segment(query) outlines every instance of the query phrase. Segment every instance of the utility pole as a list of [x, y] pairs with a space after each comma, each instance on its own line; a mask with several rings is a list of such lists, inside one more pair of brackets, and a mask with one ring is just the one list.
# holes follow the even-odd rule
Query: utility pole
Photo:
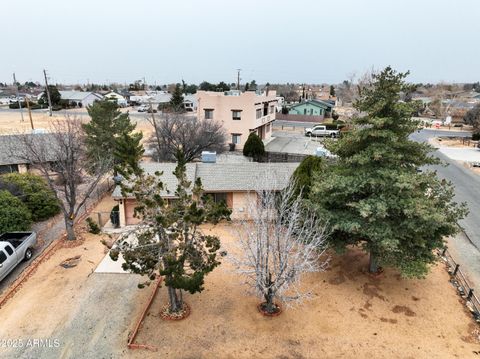
[[237, 90], [240, 90], [240, 75], [241, 69], [237, 69]]
[[26, 103], [28, 110], [29, 117], [32, 130], [34, 130], [33, 119], [32, 120], [31, 110], [30, 106], [29, 99], [28, 97], [25, 98], [26, 102]]
[[43, 71], [44, 75], [46, 90], [48, 102], [49, 108], [49, 115], [51, 118], [52, 114], [52, 108], [50, 92], [49, 90], [47, 76], [45, 68]]
[[13, 73], [13, 79], [16, 90], [16, 95], [20, 111], [21, 116], [21, 120], [22, 122], [24, 121], [23, 114], [23, 110], [22, 108], [20, 99], [19, 94], [19, 90], [15, 75], [15, 73]]

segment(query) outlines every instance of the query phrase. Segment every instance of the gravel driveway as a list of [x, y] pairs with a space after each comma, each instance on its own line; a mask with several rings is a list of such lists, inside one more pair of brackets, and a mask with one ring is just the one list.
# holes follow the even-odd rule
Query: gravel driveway
[[[139, 277], [131, 274], [100, 274], [94, 273], [88, 279], [79, 293], [74, 299], [75, 303], [74, 310], [70, 312], [67, 320], [57, 325], [49, 337], [52, 341], [57, 339], [59, 344], [57, 348], [43, 348], [36, 346], [24, 347], [1, 352], [1, 357], [6, 359], [29, 358], [41, 359], [60, 358], [82, 358], [86, 359], [115, 358], [123, 358], [128, 356], [127, 349], [128, 332], [132, 326], [132, 320], [136, 320], [141, 301], [138, 297], [144, 295], [144, 291], [138, 289]], [[111, 308], [115, 308], [114, 313]]]

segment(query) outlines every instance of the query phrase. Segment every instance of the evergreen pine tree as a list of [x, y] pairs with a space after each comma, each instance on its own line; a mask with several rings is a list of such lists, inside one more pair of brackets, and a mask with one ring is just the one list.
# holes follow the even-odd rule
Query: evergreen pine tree
[[412, 104], [400, 102], [400, 92], [407, 92], [412, 88], [403, 81], [408, 73], [398, 73], [389, 67], [374, 76], [372, 82], [361, 90], [361, 97], [354, 105], [364, 116], [354, 120], [354, 129], [345, 134], [338, 142], [333, 142], [328, 146], [330, 151], [338, 156], [337, 163], [317, 177], [310, 199], [316, 206], [319, 212], [332, 226], [333, 232], [330, 238], [331, 245], [341, 251], [351, 244], [361, 245], [370, 255], [370, 272], [377, 272], [378, 265], [397, 267], [404, 276], [421, 277], [427, 273], [429, 264], [434, 263], [437, 257], [433, 251], [444, 246], [444, 237], [455, 234], [458, 230], [457, 221], [466, 214], [466, 207], [453, 202], [454, 191], [451, 184], [438, 179], [433, 171], [417, 171], [424, 165], [437, 164], [439, 160], [429, 155], [432, 150], [430, 145], [409, 140], [409, 136], [417, 127], [417, 123], [411, 119]]
[[141, 142], [143, 135], [141, 132], [135, 132], [131, 134], [123, 132], [116, 140], [114, 155], [116, 162], [117, 170], [125, 177], [131, 174], [138, 174], [141, 170], [139, 166], [140, 160], [144, 153], [144, 148]]
[[335, 88], [332, 84], [330, 87], [330, 96], [334, 97], [335, 95]]
[[180, 84], [176, 84], [175, 89], [172, 95], [170, 102], [171, 107], [174, 112], [183, 112], [183, 102], [184, 100], [181, 87]]
[[123, 185], [123, 192], [134, 196], [138, 204], [135, 210], [135, 216], [141, 219], [138, 231], [136, 235], [137, 243], [124, 242], [111, 252], [112, 259], [116, 260], [120, 252], [125, 260], [123, 268], [137, 274], [146, 275], [151, 281], [158, 274], [164, 277], [164, 282], [168, 289], [169, 301], [168, 313], [180, 313], [184, 307], [182, 292], [184, 290], [192, 294], [203, 291], [204, 277], [220, 264], [217, 257], [220, 246], [220, 241], [218, 237], [204, 234], [198, 227], [204, 223], [217, 223], [223, 219], [229, 219], [230, 211], [224, 202], [216, 204], [208, 197], [204, 197], [201, 180], [197, 179], [193, 185], [187, 178], [186, 171], [186, 162], [182, 153], [177, 153], [178, 163], [174, 173], [178, 183], [175, 193], [176, 200], [170, 204], [163, 198], [165, 191], [164, 185], [161, 181], [161, 173], [150, 175], [140, 172], [135, 176], [129, 177], [129, 183]]
[[86, 108], [91, 118], [91, 121], [82, 125], [86, 135], [85, 144], [86, 142], [88, 160], [93, 164], [101, 157], [112, 158], [112, 168], [121, 163], [123, 160], [117, 147], [118, 138], [126, 134], [130, 135], [135, 128], [137, 126], [131, 122], [128, 113], [122, 113], [115, 102], [105, 100], [98, 101]]

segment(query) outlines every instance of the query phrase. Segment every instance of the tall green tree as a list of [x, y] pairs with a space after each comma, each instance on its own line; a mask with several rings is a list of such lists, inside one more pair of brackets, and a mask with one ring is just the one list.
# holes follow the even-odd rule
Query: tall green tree
[[336, 95], [335, 92], [335, 88], [332, 84], [330, 87], [330, 96], [334, 97]]
[[[142, 137], [142, 133], [132, 133], [136, 126], [130, 119], [128, 113], [122, 113], [115, 102], [105, 100], [98, 101], [86, 108], [92, 120], [82, 126], [86, 136], [85, 142], [87, 147], [87, 154], [89, 161], [94, 162], [98, 160], [100, 155], [105, 158], [112, 158], [111, 167], [114, 168], [125, 163], [127, 157], [130, 161], [133, 154], [137, 155], [137, 161], [140, 160], [141, 154], [138, 150], [138, 146]], [[133, 145], [133, 148], [125, 148], [127, 144]], [[133, 136], [127, 142], [125, 136]]]
[[[48, 85], [48, 90], [49, 88], [51, 102], [52, 106], [55, 106], [60, 104], [61, 100], [61, 95], [59, 91], [55, 85]], [[48, 104], [48, 100], [47, 91], [45, 89], [39, 101], [40, 104]]]
[[173, 93], [170, 101], [170, 105], [173, 111], [176, 112], [183, 112], [184, 108], [183, 105], [184, 97], [183, 99], [182, 89], [180, 85], [181, 84], [176, 84], [175, 89]]
[[204, 234], [198, 227], [204, 223], [217, 223], [223, 219], [229, 219], [230, 211], [223, 202], [216, 204], [207, 196], [203, 196], [201, 180], [197, 179], [193, 185], [188, 179], [186, 173], [186, 162], [182, 153], [177, 153], [178, 163], [174, 173], [178, 183], [175, 193], [176, 200], [172, 203], [168, 203], [164, 198], [167, 189], [161, 181], [161, 173], [150, 175], [142, 172], [130, 177], [128, 183], [122, 186], [123, 193], [134, 195], [138, 205], [135, 209], [135, 216], [141, 219], [139, 230], [137, 234], [137, 243], [122, 242], [116, 249], [111, 251], [111, 257], [116, 261], [120, 252], [125, 260], [123, 268], [134, 273], [145, 275], [151, 280], [158, 274], [164, 277], [164, 282], [168, 289], [169, 304], [167, 313], [172, 314], [181, 312], [184, 308], [182, 291], [187, 291], [192, 294], [200, 292], [204, 289], [204, 277], [219, 265], [218, 256], [220, 241], [218, 237]]
[[438, 159], [430, 156], [431, 146], [410, 140], [409, 135], [416, 130], [417, 123], [411, 119], [413, 109], [411, 104], [399, 101], [401, 92], [408, 92], [410, 86], [404, 80], [408, 73], [398, 73], [389, 67], [373, 76], [371, 82], [361, 89], [355, 108], [365, 115], [354, 120], [354, 129], [345, 134], [338, 142], [331, 142], [328, 146], [329, 150], [338, 156], [338, 161], [320, 176], [316, 176], [316, 181], [310, 198], [320, 213], [332, 225], [331, 245], [339, 251], [344, 251], [347, 245], [359, 245], [370, 254], [370, 272], [377, 272], [379, 265], [396, 267], [405, 276], [422, 278], [428, 271], [428, 266], [437, 260], [433, 250], [444, 246], [444, 237], [455, 234], [458, 230], [457, 221], [466, 215], [466, 204], [458, 205], [453, 201], [454, 193], [452, 184], [438, 179], [433, 171], [419, 171], [419, 167], [439, 163]]
[[114, 152], [114, 156], [117, 160], [117, 170], [125, 176], [128, 174], [136, 174], [141, 172], [141, 168], [139, 166], [139, 162], [144, 153], [144, 148], [141, 142], [143, 135], [141, 132], [136, 132], [131, 134], [124, 132], [117, 138]]

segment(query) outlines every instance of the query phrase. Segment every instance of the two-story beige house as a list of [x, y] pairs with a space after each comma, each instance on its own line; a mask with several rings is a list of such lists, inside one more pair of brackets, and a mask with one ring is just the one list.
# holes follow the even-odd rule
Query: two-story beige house
[[197, 98], [197, 115], [199, 119], [215, 120], [221, 122], [227, 131], [229, 138], [229, 143], [234, 143], [236, 149], [242, 149], [250, 133], [255, 131], [261, 139], [265, 140], [271, 137], [272, 127], [272, 122], [274, 121], [277, 104], [276, 91], [271, 91], [260, 93], [253, 91], [242, 92], [237, 90], [222, 92], [200, 91], [196, 92]]

